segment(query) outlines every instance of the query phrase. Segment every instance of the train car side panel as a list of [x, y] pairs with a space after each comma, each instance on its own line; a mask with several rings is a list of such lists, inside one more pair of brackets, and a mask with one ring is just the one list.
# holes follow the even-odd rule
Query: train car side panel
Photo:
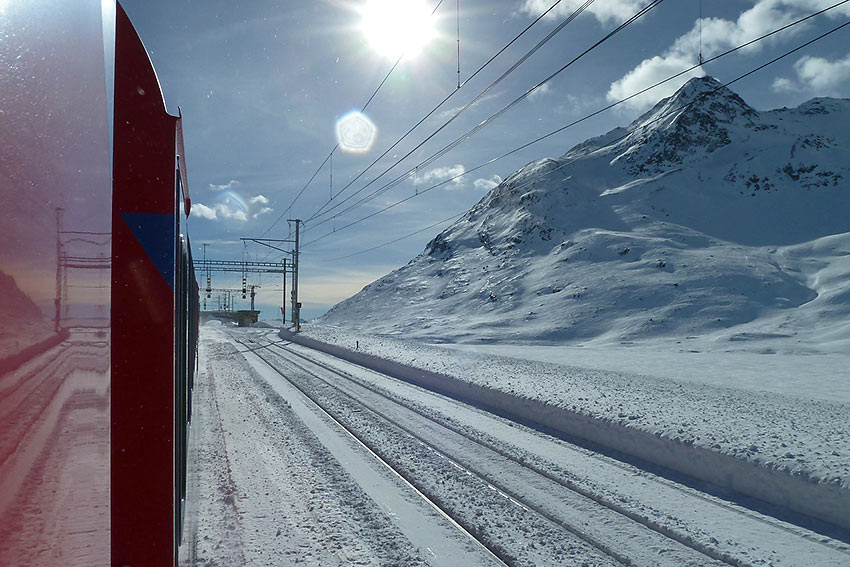
[[119, 4], [116, 16], [116, 47], [114, 117], [112, 339], [111, 536], [113, 565], [170, 565], [175, 559], [174, 463], [175, 449], [174, 428], [175, 404], [174, 357], [176, 205], [175, 189], [176, 155], [175, 140], [176, 118], [167, 114], [157, 79], [144, 47]]

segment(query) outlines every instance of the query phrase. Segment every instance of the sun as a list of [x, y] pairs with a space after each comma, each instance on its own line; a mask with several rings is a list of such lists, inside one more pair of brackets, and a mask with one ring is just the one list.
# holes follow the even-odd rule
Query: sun
[[362, 17], [360, 28], [374, 49], [379, 53], [390, 58], [397, 58], [403, 54], [407, 57], [411, 57], [421, 52], [435, 34], [431, 12], [423, 0], [368, 0], [360, 10]]

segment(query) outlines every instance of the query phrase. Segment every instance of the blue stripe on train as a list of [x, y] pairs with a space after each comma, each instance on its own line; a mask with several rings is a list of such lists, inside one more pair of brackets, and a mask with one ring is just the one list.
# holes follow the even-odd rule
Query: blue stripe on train
[[175, 219], [174, 214], [148, 213], [121, 213], [122, 217], [157, 269], [173, 291], [174, 287]]

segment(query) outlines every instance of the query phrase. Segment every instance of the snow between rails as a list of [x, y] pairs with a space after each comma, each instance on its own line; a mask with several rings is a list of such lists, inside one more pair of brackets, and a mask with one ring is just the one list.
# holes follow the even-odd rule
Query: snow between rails
[[508, 417], [540, 425], [572, 437], [585, 440], [647, 462], [752, 498], [850, 530], [850, 491], [836, 484], [814, 483], [803, 477], [790, 474], [687, 443], [577, 412], [542, 401], [519, 396], [461, 380], [455, 377], [430, 371], [318, 341], [283, 329], [279, 334], [281, 338], [334, 356], [407, 382], [502, 413]]

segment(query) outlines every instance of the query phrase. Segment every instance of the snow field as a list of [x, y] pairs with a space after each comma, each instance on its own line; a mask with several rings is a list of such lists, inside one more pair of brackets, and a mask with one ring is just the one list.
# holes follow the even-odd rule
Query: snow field
[[[613, 511], [676, 541], [730, 563], [740, 565], [767, 563], [777, 566], [810, 564], [814, 560], [821, 566], [846, 564], [850, 546], [826, 539], [816, 534], [664, 479], [635, 467], [545, 435], [508, 420], [434, 393], [307, 348], [293, 345], [288, 347], [326, 365], [338, 368], [345, 376], [380, 396], [364, 402], [371, 408], [385, 408], [385, 397], [499, 454], [510, 462], [488, 457], [474, 459], [475, 446], [452, 452], [440, 450], [462, 463], [471, 461], [475, 469], [482, 463], [495, 468], [489, 474], [510, 491], [528, 494], [526, 488], [541, 483], [533, 475], [521, 482], [507, 482], [513, 466], [518, 465], [595, 502], [608, 511]], [[573, 501], [569, 494], [556, 488], [541, 507], [557, 515], [560, 504], [569, 506], [567, 514], [581, 509], [583, 529], [599, 536], [599, 513]], [[631, 547], [642, 539], [629, 528], [622, 528], [623, 518], [614, 517], [602, 521], [604, 527], [622, 530], [622, 534], [602, 537], [613, 547], [632, 557]], [[675, 547], [661, 544], [666, 559], [674, 560]], [[428, 442], [443, 446], [444, 435], [428, 435]], [[409, 434], [416, 436], [430, 427], [427, 423]], [[639, 544], [641, 550], [659, 549], [651, 545]], [[621, 543], [622, 536], [630, 537], [633, 542]], [[659, 560], [648, 553], [654, 566]], [[334, 379], [335, 386], [347, 381]]]
[[[818, 98], [791, 109], [757, 111], [711, 77], [694, 79], [630, 124], [579, 144], [560, 157], [535, 160], [504, 179], [462, 217], [431, 240], [419, 256], [340, 303], [305, 330], [308, 337], [352, 350], [359, 339], [361, 353], [332, 352], [420, 383], [745, 495], [850, 530], [850, 322], [850, 234], [847, 230], [850, 141], [846, 127], [850, 100]], [[420, 342], [453, 343], [456, 352]], [[485, 350], [490, 356], [457, 350]]]
[[[203, 362], [196, 381], [195, 408], [191, 434], [197, 451], [190, 474], [186, 534], [181, 552], [181, 565], [305, 565], [310, 566], [387, 565], [480, 566], [493, 564], [491, 559], [436, 511], [407, 488], [328, 419], [305, 405], [303, 396], [248, 349], [234, 342], [221, 326], [209, 325], [202, 328], [200, 357]], [[259, 336], [268, 331], [252, 331]]]
[[424, 565], [417, 551], [353, 480], [343, 464], [334, 457], [294, 413], [290, 405], [249, 366], [221, 329], [203, 328], [200, 355], [203, 365], [197, 377], [192, 435], [199, 440], [196, 463], [189, 477], [198, 479], [190, 488], [187, 533], [181, 552], [182, 565], [303, 565], [326, 566], [371, 565]]
[[[848, 529], [850, 522], [850, 431], [847, 404], [624, 373], [618, 373], [463, 352], [423, 344], [351, 333], [331, 326], [306, 326], [301, 336], [282, 331], [281, 336], [393, 376], [527, 420], [699, 479]], [[359, 342], [360, 353], [351, 349]]]
[[688, 340], [695, 337], [734, 349], [790, 353], [847, 353], [850, 342], [850, 236], [848, 232], [850, 143], [845, 126], [850, 115], [850, 100], [816, 98], [796, 108], [759, 112], [711, 77], [692, 80], [633, 123], [578, 145], [559, 158], [537, 159], [506, 178], [457, 221], [437, 235], [416, 258], [333, 307], [320, 321], [363, 331], [436, 342], [621, 343], [651, 339]]
[[431, 446], [419, 442], [394, 422], [375, 418], [371, 403], [363, 399], [362, 405], [352, 404], [350, 399], [281, 357], [275, 357], [274, 364], [283, 366], [289, 376], [296, 375], [299, 386], [310, 392], [311, 398], [321, 401], [324, 408], [346, 424], [373, 450], [426, 494], [477, 538], [485, 542], [501, 558], [511, 565], [557, 565], [565, 562], [593, 566], [613, 566], [619, 563], [571, 534], [548, 522], [533, 511], [513, 502], [491, 484], [475, 475], [443, 453], [436, 452]]
[[[12, 424], [0, 434], [0, 515], [11, 520], [0, 525], [0, 565], [19, 565], [26, 549], [26, 565], [53, 564], [92, 565], [107, 555], [109, 546], [109, 507], [102, 505], [109, 501], [109, 353], [106, 345], [81, 336], [87, 330], [75, 330], [60, 336], [64, 342], [40, 347], [37, 354], [14, 371], [0, 375], [0, 422]], [[26, 474], [33, 470], [41, 471], [41, 476]]]

